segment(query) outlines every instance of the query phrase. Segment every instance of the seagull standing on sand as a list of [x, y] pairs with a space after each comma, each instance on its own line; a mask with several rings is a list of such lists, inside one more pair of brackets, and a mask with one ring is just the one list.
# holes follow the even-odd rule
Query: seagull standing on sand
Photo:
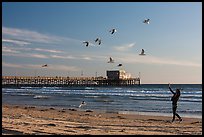
[[150, 19], [146, 19], [142, 22], [148, 24], [149, 24]]
[[109, 32], [112, 34], [116, 32], [116, 29], [111, 29]]
[[98, 42], [98, 45], [102, 44], [101, 43], [101, 39], [100, 38], [96, 38], [95, 42]]
[[114, 61], [110, 56], [109, 60], [110, 59], [107, 63], [114, 63]]
[[79, 104], [79, 108], [82, 106], [86, 105], [85, 101], [82, 101], [80, 105]]
[[141, 52], [139, 55], [145, 55], [144, 50], [143, 48]]
[[82, 42], [87, 44], [84, 46], [88, 47], [89, 43], [88, 41], [86, 41]]

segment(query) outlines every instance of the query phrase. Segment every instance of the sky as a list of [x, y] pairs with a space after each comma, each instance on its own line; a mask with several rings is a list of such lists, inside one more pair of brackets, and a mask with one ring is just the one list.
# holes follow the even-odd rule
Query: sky
[[[142, 84], [202, 84], [202, 2], [2, 2], [2, 76], [37, 76], [90, 77], [101, 76], [106, 77], [106, 70], [124, 70], [133, 77], [140, 77]], [[98, 37], [102, 40], [100, 45], [94, 41]], [[110, 57], [114, 59], [114, 63], [107, 63]], [[147, 24], [142, 22], [149, 18], [151, 23]], [[145, 56], [139, 55], [143, 48], [145, 51]], [[113, 35], [109, 31], [114, 28], [117, 30]], [[84, 41], [89, 41], [89, 46], [85, 47]], [[48, 67], [42, 67], [43, 64], [48, 64]], [[117, 64], [123, 64], [119, 68]]]

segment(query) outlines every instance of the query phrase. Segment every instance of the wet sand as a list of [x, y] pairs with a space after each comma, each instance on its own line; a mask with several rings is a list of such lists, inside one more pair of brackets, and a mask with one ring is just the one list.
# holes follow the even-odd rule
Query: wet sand
[[47, 107], [22, 106], [12, 105], [2, 105], [2, 135], [60, 135], [202, 135], [202, 119], [196, 118], [188, 118], [184, 117], [182, 122], [176, 121], [172, 123], [171, 120], [173, 118], [166, 116], [152, 116], [132, 114], [125, 114], [111, 113], [88, 110], [83, 110], [71, 108], [69, 109], [63, 109]]

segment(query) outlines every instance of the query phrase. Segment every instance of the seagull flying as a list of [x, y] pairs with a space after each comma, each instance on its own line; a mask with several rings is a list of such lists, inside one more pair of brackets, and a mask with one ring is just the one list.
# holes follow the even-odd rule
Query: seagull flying
[[109, 60], [110, 59], [107, 63], [114, 63], [114, 61], [110, 56]]
[[100, 38], [96, 38], [95, 42], [98, 42], [98, 45], [102, 44], [101, 43], [101, 39]]
[[118, 64], [118, 67], [122, 66], [122, 64]]
[[49, 65], [46, 64], [42, 65], [42, 67], [49, 67], [47, 66]]
[[85, 101], [82, 101], [80, 105], [79, 104], [79, 108], [82, 106], [86, 105]]
[[112, 34], [116, 32], [116, 29], [111, 29], [109, 32]]
[[142, 22], [148, 24], [149, 24], [150, 19], [146, 19]]
[[143, 48], [141, 52], [139, 55], [145, 55], [144, 50]]
[[88, 47], [89, 43], [88, 41], [86, 41], [82, 42], [87, 44], [84, 46]]

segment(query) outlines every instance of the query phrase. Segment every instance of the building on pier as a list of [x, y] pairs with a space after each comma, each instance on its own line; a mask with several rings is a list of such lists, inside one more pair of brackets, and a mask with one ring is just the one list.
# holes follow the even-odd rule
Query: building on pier
[[130, 74], [125, 72], [125, 70], [110, 70], [112, 71], [107, 71], [107, 77], [108, 79], [117, 80], [124, 79], [122, 80], [127, 79], [131, 78], [131, 75]]

